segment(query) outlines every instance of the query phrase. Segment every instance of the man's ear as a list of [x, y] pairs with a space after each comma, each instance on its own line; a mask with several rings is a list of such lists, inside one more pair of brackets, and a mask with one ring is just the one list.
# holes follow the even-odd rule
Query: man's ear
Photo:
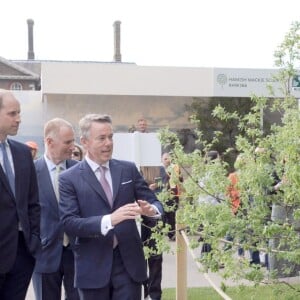
[[46, 137], [44, 140], [46, 145], [50, 146], [48, 145], [52, 144], [53, 140], [51, 137], [50, 137]]
[[85, 147], [86, 143], [86, 139], [85, 138], [81, 136], [80, 138], [80, 142], [83, 147]]

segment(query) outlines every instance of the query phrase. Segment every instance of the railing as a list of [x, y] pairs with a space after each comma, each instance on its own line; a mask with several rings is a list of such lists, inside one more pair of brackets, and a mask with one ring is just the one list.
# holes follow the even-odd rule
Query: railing
[[[177, 224], [176, 227], [176, 241], [177, 245], [176, 258], [176, 272], [177, 276], [176, 293], [176, 300], [187, 300], [187, 250], [189, 249], [190, 253], [192, 256], [199, 270], [201, 267], [200, 263], [196, 261], [196, 256], [194, 252], [190, 247], [189, 239], [184, 230], [183, 231], [184, 226]], [[233, 300], [227, 295], [213, 282], [208, 273], [203, 273], [204, 276], [214, 290], [225, 300]]]

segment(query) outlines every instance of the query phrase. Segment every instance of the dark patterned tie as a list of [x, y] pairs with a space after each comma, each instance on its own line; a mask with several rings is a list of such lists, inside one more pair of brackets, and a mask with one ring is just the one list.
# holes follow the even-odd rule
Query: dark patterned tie
[[0, 144], [3, 155], [3, 164], [6, 175], [9, 182], [9, 184], [14, 195], [15, 195], [15, 177], [7, 154], [5, 142], [4, 142], [0, 143]]
[[100, 182], [103, 189], [105, 193], [109, 203], [112, 208], [113, 205], [113, 201], [112, 192], [109, 184], [105, 176], [107, 169], [107, 167], [103, 166], [99, 166], [100, 175]]

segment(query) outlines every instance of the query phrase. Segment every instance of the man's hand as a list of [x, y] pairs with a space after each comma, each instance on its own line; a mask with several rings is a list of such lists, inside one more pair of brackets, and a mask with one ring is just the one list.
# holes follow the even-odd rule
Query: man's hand
[[141, 214], [147, 216], [151, 217], [152, 216], [156, 215], [157, 213], [157, 212], [153, 206], [151, 204], [144, 200], [137, 200], [138, 203], [141, 209]]
[[133, 203], [127, 204], [121, 207], [114, 211], [111, 215], [111, 222], [112, 226], [114, 226], [121, 222], [125, 220], [132, 219], [134, 219], [142, 214], [142, 210], [140, 206], [135, 202]]
[[156, 188], [157, 190], [158, 185], [155, 183], [153, 183], [149, 185], [149, 187], [153, 192]]

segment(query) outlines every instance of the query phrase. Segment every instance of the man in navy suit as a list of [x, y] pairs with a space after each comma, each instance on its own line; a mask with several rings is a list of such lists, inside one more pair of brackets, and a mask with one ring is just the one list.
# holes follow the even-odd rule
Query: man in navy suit
[[30, 281], [35, 262], [34, 257], [40, 246], [39, 232], [40, 226], [40, 207], [38, 199], [38, 189], [36, 175], [31, 154], [28, 146], [7, 138], [8, 135], [16, 135], [21, 121], [20, 114], [20, 104], [11, 92], [4, 90], [0, 90], [0, 142], [2, 143], [0, 153], [0, 259], [0, 300], [24, 300]]
[[149, 188], [134, 163], [130, 162], [111, 159], [113, 150], [113, 133], [111, 116], [94, 114], [89, 114], [82, 118], [79, 123], [81, 134], [81, 142], [86, 152], [85, 159], [60, 175], [60, 205], [61, 217], [66, 231], [69, 236], [75, 237], [75, 286], [79, 289], [80, 299], [85, 300], [104, 299], [102, 300], [119, 299], [141, 300], [141, 284], [147, 279], [145, 259], [141, 240], [136, 223], [136, 218], [141, 215], [152, 217], [160, 217], [163, 212], [162, 206], [153, 192]]
[[79, 297], [77, 290], [74, 286], [74, 257], [72, 251], [73, 239], [68, 239], [64, 234], [63, 227], [59, 217], [58, 203], [59, 199], [58, 188], [58, 175], [78, 162], [70, 159], [74, 148], [74, 131], [72, 125], [64, 119], [56, 118], [47, 122], [44, 127], [44, 136], [45, 152], [44, 156], [35, 161], [39, 190], [39, 196], [41, 208], [41, 234], [42, 248], [38, 255], [32, 279], [36, 300], [46, 300], [61, 299], [62, 282], [64, 284], [66, 299], [71, 300], [77, 300]]

